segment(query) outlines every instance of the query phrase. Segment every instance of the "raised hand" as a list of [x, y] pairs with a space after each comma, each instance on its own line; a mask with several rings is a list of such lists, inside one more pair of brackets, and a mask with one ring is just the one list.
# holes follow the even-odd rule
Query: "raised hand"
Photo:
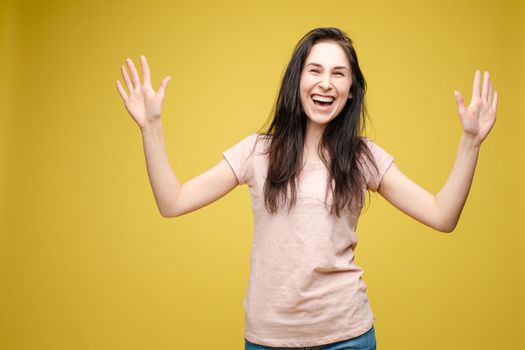
[[119, 80], [116, 81], [117, 88], [125, 104], [126, 109], [141, 129], [156, 121], [160, 120], [161, 112], [167, 86], [171, 78], [170, 75], [163, 79], [156, 93], [151, 86], [150, 74], [150, 70], [145, 56], [141, 54], [140, 58], [143, 78], [144, 81], [141, 85], [138, 73], [131, 59], [127, 58], [126, 62], [130, 71], [132, 79], [131, 80], [126, 69], [125, 64], [121, 66], [122, 75], [130, 94], [127, 95]]
[[495, 91], [493, 95], [492, 83], [489, 77], [489, 73], [485, 70], [483, 85], [481, 93], [479, 88], [481, 71], [476, 70], [473, 86], [473, 90], [471, 104], [466, 109], [462, 95], [457, 91], [455, 91], [456, 101], [458, 108], [458, 112], [465, 134], [471, 136], [479, 145], [484, 140], [490, 131], [494, 124], [496, 119], [496, 113], [498, 102], [498, 93]]

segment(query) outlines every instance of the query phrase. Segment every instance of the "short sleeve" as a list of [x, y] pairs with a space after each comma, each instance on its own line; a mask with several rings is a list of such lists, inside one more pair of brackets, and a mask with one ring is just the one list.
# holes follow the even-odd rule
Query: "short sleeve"
[[242, 140], [230, 148], [223, 152], [223, 156], [233, 170], [240, 185], [247, 183], [252, 178], [253, 170], [253, 156], [257, 134], [256, 132], [242, 139]]
[[366, 165], [364, 171], [368, 189], [374, 192], [378, 191], [379, 186], [384, 175], [393, 162], [395, 158], [387, 152], [381, 147], [370, 139], [364, 137], [364, 140], [371, 152], [377, 165], [378, 171], [375, 169], [366, 156], [364, 157], [364, 161]]

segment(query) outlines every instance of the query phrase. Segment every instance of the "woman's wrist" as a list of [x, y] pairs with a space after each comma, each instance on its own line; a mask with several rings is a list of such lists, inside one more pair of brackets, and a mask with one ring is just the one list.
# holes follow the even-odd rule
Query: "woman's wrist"
[[143, 126], [141, 127], [140, 128], [142, 134], [154, 133], [162, 130], [162, 124], [160, 118], [156, 121], [147, 123]]
[[479, 149], [481, 145], [481, 142], [476, 136], [463, 132], [461, 139], [463, 143], [469, 147], [473, 148], [477, 148]]

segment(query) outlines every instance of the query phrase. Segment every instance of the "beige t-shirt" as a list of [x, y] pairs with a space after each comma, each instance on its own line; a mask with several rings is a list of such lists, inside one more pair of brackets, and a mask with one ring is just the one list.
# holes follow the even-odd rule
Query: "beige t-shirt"
[[[250, 192], [254, 223], [254, 231], [250, 262], [250, 277], [244, 302], [245, 318], [245, 338], [249, 341], [261, 345], [277, 347], [296, 347], [317, 346], [357, 337], [370, 329], [375, 319], [366, 295], [366, 286], [361, 277], [363, 270], [354, 264], [354, 251], [357, 245], [356, 229], [359, 217], [347, 210], [338, 218], [335, 214], [329, 215], [324, 202], [328, 171], [321, 161], [307, 163], [300, 174], [296, 204], [288, 214], [286, 206], [276, 214], [270, 215], [264, 207], [263, 185], [267, 174], [268, 156], [262, 154], [270, 142], [261, 136], [255, 146], [257, 133], [253, 133], [222, 153], [232, 168], [240, 184], [248, 184]], [[395, 159], [370, 139], [364, 138], [365, 142], [371, 151], [379, 168], [379, 172], [366, 171], [367, 187], [375, 193], [385, 172]]]

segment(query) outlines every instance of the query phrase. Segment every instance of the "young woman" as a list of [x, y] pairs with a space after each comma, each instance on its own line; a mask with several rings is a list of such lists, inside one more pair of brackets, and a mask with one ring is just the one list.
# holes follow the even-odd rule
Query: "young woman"
[[422, 223], [442, 232], [453, 232], [470, 189], [480, 147], [495, 122], [498, 97], [486, 71], [480, 92], [480, 71], [475, 72], [471, 104], [466, 108], [460, 92], [455, 92], [459, 115], [464, 131], [460, 141], [456, 160], [447, 182], [437, 195], [433, 195], [410, 180], [397, 167], [392, 156], [370, 139], [363, 135], [366, 111], [365, 100], [366, 85], [351, 39], [338, 28], [317, 28], [306, 34], [297, 45], [283, 77], [271, 124], [265, 132], [251, 134], [224, 152], [222, 160], [209, 170], [182, 184], [173, 173], [166, 156], [160, 116], [169, 77], [163, 79], [157, 92], [152, 89], [149, 68], [145, 57], [141, 56], [143, 79], [142, 84], [132, 60], [126, 60], [132, 78], [123, 64], [122, 73], [129, 95], [117, 80], [117, 88], [129, 113], [141, 129], [149, 178], [160, 213], [165, 217], [177, 217], [214, 202], [242, 183], [249, 186], [254, 217], [254, 233], [250, 264], [251, 272], [245, 301], [245, 349], [295, 348], [300, 349], [375, 349], [374, 317], [366, 295], [366, 286], [361, 278], [362, 270], [354, 264], [354, 252], [357, 245], [356, 227], [364, 202], [364, 195], [368, 190], [378, 192], [395, 207]]

